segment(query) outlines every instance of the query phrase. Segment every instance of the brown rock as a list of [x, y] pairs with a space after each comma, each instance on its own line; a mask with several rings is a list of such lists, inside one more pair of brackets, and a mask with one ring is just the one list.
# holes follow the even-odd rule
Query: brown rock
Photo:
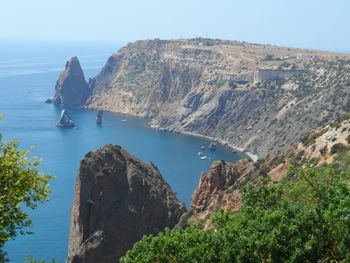
[[55, 95], [53, 101], [54, 104], [59, 105], [84, 105], [87, 99], [90, 97], [91, 93], [87, 83], [85, 80], [84, 74], [81, 68], [79, 61], [77, 57], [73, 57], [66, 63], [65, 70], [61, 72], [60, 76], [56, 83], [55, 90]]
[[185, 211], [185, 205], [178, 200], [155, 166], [151, 164], [144, 163], [134, 157], [117, 145], [107, 145], [96, 151], [89, 152], [81, 162], [78, 174], [72, 211], [68, 255], [67, 263], [93, 263], [100, 262], [107, 263], [118, 262], [121, 256], [146, 234], [155, 234], [161, 231], [166, 227], [172, 228], [178, 221], [180, 217]]
[[210, 227], [208, 219], [221, 208], [237, 211], [241, 207], [239, 186], [256, 176], [256, 169], [253, 162], [247, 159], [243, 159], [235, 163], [227, 163], [223, 161], [217, 161], [213, 163], [209, 169], [208, 174], [203, 173], [201, 176], [199, 185], [192, 196], [191, 204], [189, 212], [185, 213], [180, 220], [178, 227], [182, 227], [187, 225], [192, 222], [199, 220], [203, 220], [206, 221], [205, 227]]

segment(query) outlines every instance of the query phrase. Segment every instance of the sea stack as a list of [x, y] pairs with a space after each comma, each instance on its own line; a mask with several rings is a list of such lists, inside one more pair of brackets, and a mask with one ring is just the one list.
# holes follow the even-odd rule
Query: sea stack
[[185, 211], [184, 203], [179, 202], [168, 184], [164, 180], [155, 165], [142, 162], [117, 145], [106, 145], [100, 149], [90, 152], [81, 161], [76, 184], [71, 216], [71, 220], [67, 263], [94, 263], [98, 262], [109, 263], [115, 263], [138, 241], [146, 234], [155, 234], [161, 231], [166, 227], [173, 228]]
[[75, 126], [74, 122], [65, 109], [63, 109], [61, 113], [60, 119], [56, 124], [57, 127], [68, 128], [75, 128]]
[[80, 65], [79, 61], [77, 57], [73, 57], [68, 61], [67, 61], [65, 66], [65, 70], [61, 72], [60, 76], [56, 83], [55, 90], [55, 95], [53, 101], [54, 105], [73, 105], [77, 106], [84, 105], [86, 101], [90, 96], [91, 92], [85, 79], [84, 74]]
[[101, 110], [100, 110], [97, 115], [96, 118], [96, 122], [97, 124], [101, 124], [102, 122], [103, 111]]

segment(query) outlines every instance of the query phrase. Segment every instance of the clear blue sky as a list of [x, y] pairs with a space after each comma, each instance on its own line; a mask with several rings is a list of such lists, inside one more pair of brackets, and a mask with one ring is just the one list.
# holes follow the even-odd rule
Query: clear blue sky
[[124, 42], [158, 37], [164, 39], [204, 37], [238, 40], [259, 43], [268, 43], [280, 45], [344, 51], [350, 51], [350, 0], [212, 0], [63, 0], [2, 0], [0, 7], [0, 39], [29, 39], [83, 41]]

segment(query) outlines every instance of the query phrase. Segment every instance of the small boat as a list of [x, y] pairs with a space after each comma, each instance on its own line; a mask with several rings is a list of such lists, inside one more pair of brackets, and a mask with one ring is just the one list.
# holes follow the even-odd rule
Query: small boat
[[123, 122], [124, 122], [128, 121], [125, 119], [120, 120]]
[[201, 156], [200, 159], [203, 160], [209, 160], [211, 158], [207, 156]]
[[201, 150], [205, 150], [205, 146], [201, 146], [200, 148]]
[[202, 152], [198, 152], [198, 156], [201, 156], [203, 153]]

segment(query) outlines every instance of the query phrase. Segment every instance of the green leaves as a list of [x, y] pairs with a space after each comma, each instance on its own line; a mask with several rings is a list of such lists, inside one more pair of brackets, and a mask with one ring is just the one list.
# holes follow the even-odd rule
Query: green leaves
[[349, 186], [350, 168], [350, 159], [349, 154], [341, 153], [333, 164], [320, 167], [312, 167], [311, 163], [306, 163], [304, 167], [292, 167], [284, 181], [276, 185], [265, 182], [255, 185], [249, 185], [243, 190], [242, 199], [244, 205], [238, 213], [221, 210], [212, 217], [214, 229], [204, 230], [198, 225], [174, 232], [168, 230], [155, 236], [148, 236], [136, 244], [122, 259], [122, 263], [181, 262], [322, 262], [348, 262], [350, 258], [350, 190]]
[[27, 213], [28, 209], [23, 210], [25, 207], [35, 209], [38, 202], [43, 202], [47, 201], [50, 192], [49, 187], [49, 180], [53, 177], [43, 174], [38, 171], [40, 160], [34, 157], [28, 157], [29, 151], [18, 149], [18, 144], [16, 140], [6, 143], [0, 140], [0, 248], [4, 246], [5, 242], [16, 237], [17, 234], [30, 234], [27, 228], [32, 226], [32, 221]]

